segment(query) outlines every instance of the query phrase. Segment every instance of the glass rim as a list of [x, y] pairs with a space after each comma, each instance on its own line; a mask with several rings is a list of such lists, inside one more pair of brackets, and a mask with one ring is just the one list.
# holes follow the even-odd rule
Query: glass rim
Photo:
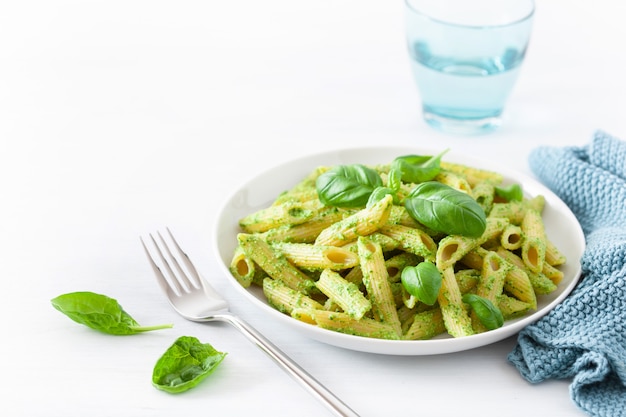
[[413, 13], [433, 22], [461, 28], [475, 29], [496, 28], [502, 28], [519, 24], [530, 19], [534, 16], [536, 8], [534, 0], [525, 0], [530, 4], [530, 8], [528, 12], [520, 17], [512, 20], [506, 23], [496, 24], [472, 24], [455, 22], [432, 16], [428, 13], [418, 8], [413, 5], [414, 0], [404, 0], [406, 7]]

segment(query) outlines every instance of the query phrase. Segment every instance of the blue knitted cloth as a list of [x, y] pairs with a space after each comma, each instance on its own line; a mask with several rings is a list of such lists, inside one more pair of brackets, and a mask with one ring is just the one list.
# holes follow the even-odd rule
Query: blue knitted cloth
[[571, 378], [570, 395], [577, 406], [591, 416], [626, 416], [626, 143], [598, 130], [590, 144], [583, 147], [541, 147], [533, 150], [529, 157], [530, 168], [542, 182], [557, 194], [572, 210], [582, 226], [586, 239], [586, 246], [582, 259], [582, 275], [580, 283], [566, 299], [545, 317], [528, 326], [519, 333], [516, 347], [508, 356], [509, 361], [517, 367], [523, 377], [534, 384], [550, 378], [556, 379]]

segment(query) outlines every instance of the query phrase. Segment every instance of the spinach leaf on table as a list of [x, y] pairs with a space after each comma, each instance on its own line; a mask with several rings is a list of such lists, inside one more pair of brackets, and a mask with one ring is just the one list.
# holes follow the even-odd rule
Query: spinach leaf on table
[[54, 308], [66, 315], [76, 322], [105, 333], [116, 335], [129, 335], [149, 331], [167, 328], [171, 328], [173, 324], [166, 324], [154, 326], [141, 326], [128, 314], [116, 300], [105, 295], [85, 291], [64, 294], [52, 299], [51, 302]]
[[219, 352], [208, 343], [201, 343], [197, 338], [189, 336], [181, 336], [167, 350], [159, 359], [153, 368], [152, 383], [156, 388], [170, 393], [178, 393], [186, 391], [196, 386], [216, 369], [218, 365], [222, 362], [227, 354], [223, 352]]

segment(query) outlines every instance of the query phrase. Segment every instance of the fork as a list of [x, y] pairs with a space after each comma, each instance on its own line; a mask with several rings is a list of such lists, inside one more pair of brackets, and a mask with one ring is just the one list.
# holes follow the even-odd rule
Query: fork
[[221, 321], [229, 323], [237, 329], [249, 340], [262, 350], [286, 372], [337, 416], [346, 417], [359, 417], [354, 411], [296, 363], [264, 336], [243, 320], [230, 312], [228, 302], [221, 296], [202, 278], [186, 253], [182, 250], [170, 230], [166, 227], [169, 243], [169, 246], [161, 234], [157, 232], [159, 244], [152, 234], [148, 234], [154, 248], [153, 252], [165, 273], [159, 267], [143, 239], [139, 238], [157, 279], [158, 284], [166, 294], [170, 304], [176, 312], [186, 319], [197, 322]]

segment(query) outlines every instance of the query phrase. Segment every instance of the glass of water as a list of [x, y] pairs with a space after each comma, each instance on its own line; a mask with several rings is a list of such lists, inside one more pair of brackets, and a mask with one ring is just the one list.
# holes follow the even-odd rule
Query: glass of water
[[500, 125], [502, 112], [517, 79], [526, 53], [530, 37], [535, 3], [531, 0], [405, 0], [406, 10], [406, 34], [412, 70], [422, 102], [424, 119], [430, 125], [445, 132], [465, 134], [476, 134], [491, 131]]

